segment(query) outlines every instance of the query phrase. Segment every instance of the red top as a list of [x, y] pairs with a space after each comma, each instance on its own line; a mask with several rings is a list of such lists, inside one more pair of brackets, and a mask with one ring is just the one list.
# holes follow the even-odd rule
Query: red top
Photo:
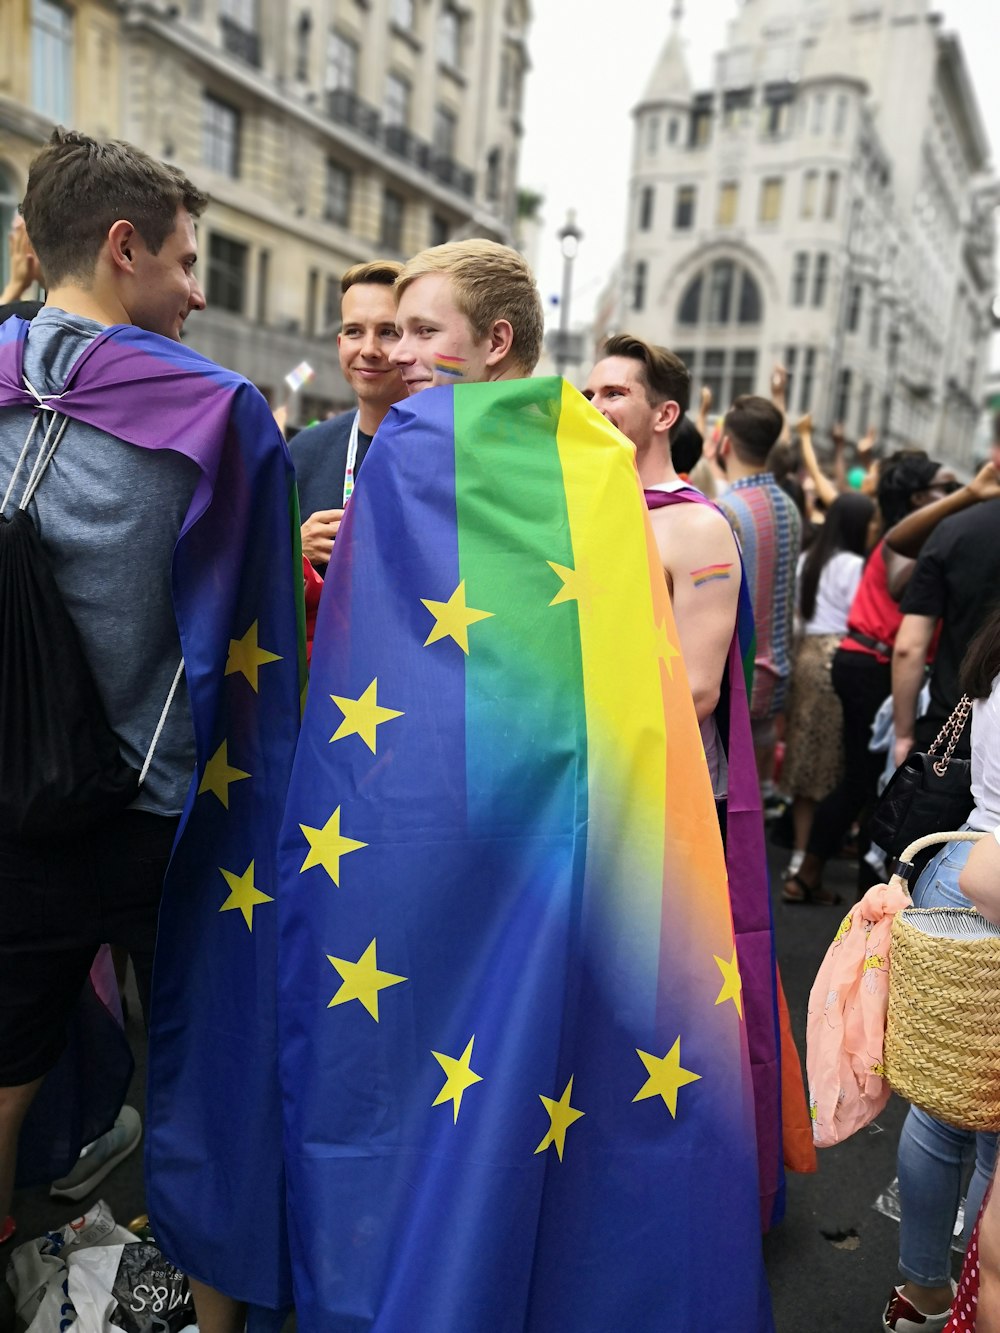
[[[893, 645], [902, 620], [902, 611], [889, 592], [884, 543], [880, 541], [867, 562], [848, 616], [848, 628], [889, 646]], [[846, 637], [840, 644], [841, 649], [873, 655], [880, 663], [887, 664], [891, 658]]]
[[308, 559], [303, 556], [303, 572], [305, 588], [307, 663], [311, 663], [312, 648], [319, 603], [323, 587], [323, 579], [316, 571]]

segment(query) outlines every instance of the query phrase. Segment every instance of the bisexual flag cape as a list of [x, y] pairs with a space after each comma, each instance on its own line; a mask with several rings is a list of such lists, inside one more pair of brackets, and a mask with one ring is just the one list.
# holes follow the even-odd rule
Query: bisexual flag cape
[[[197, 764], [165, 886], [159, 926], [150, 1035], [146, 1151], [148, 1207], [161, 1249], [185, 1272], [255, 1305], [277, 1307], [288, 1303], [289, 1287], [275, 1046], [276, 842], [298, 728], [304, 658], [301, 560], [293, 472], [288, 453], [263, 398], [250, 383], [181, 345], [129, 326], [114, 326], [100, 333], [76, 362], [58, 399], [58, 411], [146, 450], [171, 449], [194, 461], [201, 474], [173, 556], [173, 596], [194, 720]], [[35, 406], [20, 377], [28, 325], [13, 318], [0, 329], [0, 406]], [[109, 494], [109, 504], [127, 503], [129, 497]]]
[[[727, 659], [716, 717], [728, 764], [728, 789], [724, 819], [727, 872], [743, 991], [754, 1092], [762, 1228], [767, 1230], [784, 1216], [785, 1192], [782, 1120], [784, 1078], [790, 1083], [786, 1100], [790, 1111], [796, 1107], [796, 1084], [802, 1131], [810, 1127], [797, 1055], [785, 1071], [778, 993], [779, 989], [762, 811], [750, 725], [748, 698], [751, 692], [755, 652], [755, 627], [745, 572], [740, 587], [737, 619]], [[688, 486], [676, 491], [647, 490], [644, 497], [650, 510], [689, 502], [716, 507], [696, 489]]]
[[318, 619], [310, 687], [281, 839], [279, 1026], [295, 1303], [300, 1333], [530, 1333], [772, 1328], [761, 1253], [753, 1105], [741, 986], [718, 820], [667, 593], [629, 443], [561, 379], [433, 388], [392, 409], [373, 443], [334, 550]]

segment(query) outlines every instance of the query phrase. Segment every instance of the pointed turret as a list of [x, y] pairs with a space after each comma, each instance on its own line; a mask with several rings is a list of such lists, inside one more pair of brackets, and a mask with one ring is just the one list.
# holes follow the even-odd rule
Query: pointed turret
[[687, 103], [692, 95], [693, 88], [684, 51], [684, 44], [681, 34], [682, 4], [677, 0], [672, 11], [672, 25], [658, 61], [636, 110], [641, 110], [655, 105]]

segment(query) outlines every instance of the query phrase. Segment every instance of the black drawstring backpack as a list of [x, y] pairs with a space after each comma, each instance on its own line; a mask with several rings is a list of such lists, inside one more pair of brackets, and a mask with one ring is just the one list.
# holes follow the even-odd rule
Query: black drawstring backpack
[[[0, 837], [48, 838], [79, 833], [131, 804], [144, 780], [184, 665], [178, 670], [141, 772], [137, 772], [122, 756], [118, 738], [110, 727], [78, 633], [62, 598], [28, 506], [64, 434], [67, 423], [28, 385], [39, 405], [0, 509]], [[35, 435], [42, 411], [53, 413], [18, 506], [10, 519], [4, 515]]]

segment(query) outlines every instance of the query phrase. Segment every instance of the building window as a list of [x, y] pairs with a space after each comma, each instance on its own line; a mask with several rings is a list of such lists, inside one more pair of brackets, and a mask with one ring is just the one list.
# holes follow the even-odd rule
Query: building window
[[735, 225], [737, 218], [739, 186], [737, 182], [726, 182], [720, 185], [717, 210], [717, 225], [722, 226], [731, 226]]
[[633, 271], [632, 298], [632, 310], [641, 311], [645, 306], [648, 269], [647, 261], [641, 260], [635, 263]]
[[328, 276], [325, 280], [323, 314], [323, 332], [328, 333], [337, 328], [340, 321], [340, 302], [342, 293], [340, 282], [336, 277]]
[[860, 323], [863, 299], [863, 290], [860, 283], [854, 283], [850, 289], [847, 316], [847, 328], [849, 332], [857, 332]]
[[782, 201], [783, 183], [782, 178], [768, 178], [762, 181], [760, 199], [759, 221], [763, 223], [777, 223], [780, 219]]
[[762, 307], [759, 287], [748, 270], [744, 269], [741, 273], [737, 317], [738, 323], [742, 325], [751, 325], [758, 324], [762, 317]]
[[203, 97], [203, 160], [208, 168], [231, 178], [238, 178], [240, 163], [240, 113], [237, 109], [207, 93]]
[[432, 247], [447, 243], [450, 235], [450, 226], [448, 220], [436, 214], [432, 214], [430, 228], [430, 243]]
[[813, 100], [812, 113], [812, 134], [817, 135], [822, 134], [825, 122], [826, 104], [826, 95], [821, 93], [815, 96]]
[[728, 260], [718, 260], [711, 266], [709, 284], [707, 320], [712, 325], [724, 325], [729, 323], [732, 301], [735, 268], [733, 262]]
[[384, 122], [387, 127], [407, 128], [410, 121], [410, 110], [411, 88], [410, 83], [400, 75], [391, 73], [387, 76], [384, 109]]
[[415, 14], [415, 5], [414, 0], [391, 0], [390, 11], [390, 19], [396, 26], [408, 31], [413, 29]]
[[689, 147], [694, 148], [704, 147], [709, 143], [711, 135], [712, 109], [710, 101], [696, 101], [689, 124]]
[[437, 55], [440, 62], [454, 69], [461, 69], [462, 14], [451, 5], [446, 4], [439, 15], [437, 34]]
[[800, 213], [801, 219], [813, 219], [816, 215], [819, 173], [814, 170], [804, 172], [802, 187]]
[[214, 231], [209, 237], [209, 262], [208, 283], [206, 295], [209, 306], [240, 315], [244, 313], [248, 252], [248, 246]]
[[647, 134], [646, 145], [647, 153], [654, 154], [659, 146], [660, 120], [658, 116], [653, 115], [648, 118], [646, 128]]
[[700, 274], [691, 281], [686, 289], [681, 301], [678, 314], [678, 323], [683, 326], [696, 326], [700, 321], [700, 311], [703, 286], [703, 276]]
[[670, 117], [667, 126], [667, 141], [671, 146], [677, 142], [679, 131], [679, 120], [675, 117]]
[[306, 334], [310, 337], [315, 336], [317, 329], [317, 311], [320, 274], [316, 269], [310, 269], [308, 274], [307, 287], [306, 318]]
[[31, 91], [32, 105], [35, 111], [53, 121], [67, 123], [72, 121], [73, 16], [71, 11], [52, 0], [31, 0], [31, 62], [32, 80]]
[[258, 253], [257, 272], [256, 305], [256, 322], [260, 324], [266, 324], [268, 315], [268, 304], [270, 265], [270, 252], [262, 248]]
[[[9, 237], [17, 211], [19, 199], [17, 190], [7, 172], [0, 165], [0, 237], [4, 238]], [[0, 288], [5, 286], [10, 277], [10, 258], [7, 244], [0, 244]]]
[[749, 270], [729, 259], [719, 259], [695, 275], [684, 290], [678, 309], [677, 322], [680, 326], [690, 327], [706, 324], [718, 327], [736, 323], [743, 325], [759, 325], [763, 316], [762, 301], [759, 285]]
[[383, 199], [380, 240], [381, 244], [393, 251], [401, 252], [403, 247], [403, 226], [405, 207], [405, 199], [393, 190], [386, 188], [383, 193]]
[[696, 189], [691, 186], [682, 186], [677, 189], [675, 200], [674, 226], [676, 230], [687, 230], [693, 226], [696, 200]]
[[325, 177], [324, 216], [326, 220], [343, 227], [349, 227], [350, 221], [353, 181], [353, 173], [340, 163], [327, 159]]
[[356, 42], [336, 31], [331, 31], [328, 38], [326, 80], [326, 89], [330, 91], [336, 90], [357, 93], [358, 77], [359, 49]]
[[848, 114], [848, 100], [847, 96], [842, 94], [837, 97], [835, 107], [834, 130], [834, 136], [839, 139], [843, 136], [846, 130]]
[[863, 436], [868, 430], [872, 423], [871, 418], [872, 386], [871, 382], [866, 380], [863, 385], [860, 397], [857, 431], [859, 437]]
[[824, 201], [824, 218], [831, 221], [836, 217], [838, 202], [840, 177], [838, 172], [828, 172], [826, 179], [826, 185]]
[[758, 355], [756, 349], [736, 349], [733, 355], [733, 364], [731, 384], [727, 401], [731, 401], [744, 394], [753, 394], [756, 384]]
[[454, 159], [456, 154], [457, 126], [457, 115], [448, 107], [439, 104], [435, 109], [433, 140], [433, 146], [436, 153], [447, 159]]
[[753, 90], [748, 88], [727, 90], [723, 96], [723, 126], [728, 129], [735, 129], [747, 124], [750, 117], [753, 98]]
[[805, 305], [808, 279], [809, 257], [808, 252], [798, 252], [794, 255], [791, 294], [791, 304], [795, 307], [801, 307]]
[[724, 394], [724, 381], [726, 354], [722, 349], [708, 349], [703, 356], [701, 382], [711, 390], [714, 403], [721, 404], [728, 401]]
[[843, 423], [847, 421], [850, 411], [852, 373], [850, 369], [845, 368], [840, 371], [835, 412], [835, 420]]
[[296, 25], [296, 79], [303, 83], [308, 82], [309, 76], [309, 54], [312, 26], [312, 16], [310, 10], [301, 10]]
[[794, 394], [797, 386], [796, 381], [796, 371], [798, 355], [798, 348], [794, 346], [788, 346], [785, 351], [783, 364], [786, 371], [786, 405], [790, 413], [793, 409]]
[[790, 132], [794, 105], [793, 94], [787, 84], [765, 86], [764, 95], [763, 118], [762, 128], [764, 135], [771, 138], [782, 137]]
[[880, 342], [881, 322], [881, 306], [877, 298], [872, 305], [869, 340], [870, 346], [873, 350], [878, 348]]
[[487, 159], [484, 189], [486, 199], [494, 203], [500, 199], [501, 189], [502, 155], [500, 148], [494, 147], [488, 154]]
[[640, 194], [638, 227], [640, 231], [648, 231], [652, 228], [655, 192], [653, 186], [644, 186]]
[[823, 253], [817, 255], [814, 273], [812, 300], [812, 305], [816, 308], [822, 308], [825, 304], [828, 278], [829, 262], [829, 256]]
[[799, 407], [799, 411], [804, 413], [811, 410], [812, 397], [815, 375], [816, 352], [815, 348], [806, 348], [804, 356], [803, 371]]

